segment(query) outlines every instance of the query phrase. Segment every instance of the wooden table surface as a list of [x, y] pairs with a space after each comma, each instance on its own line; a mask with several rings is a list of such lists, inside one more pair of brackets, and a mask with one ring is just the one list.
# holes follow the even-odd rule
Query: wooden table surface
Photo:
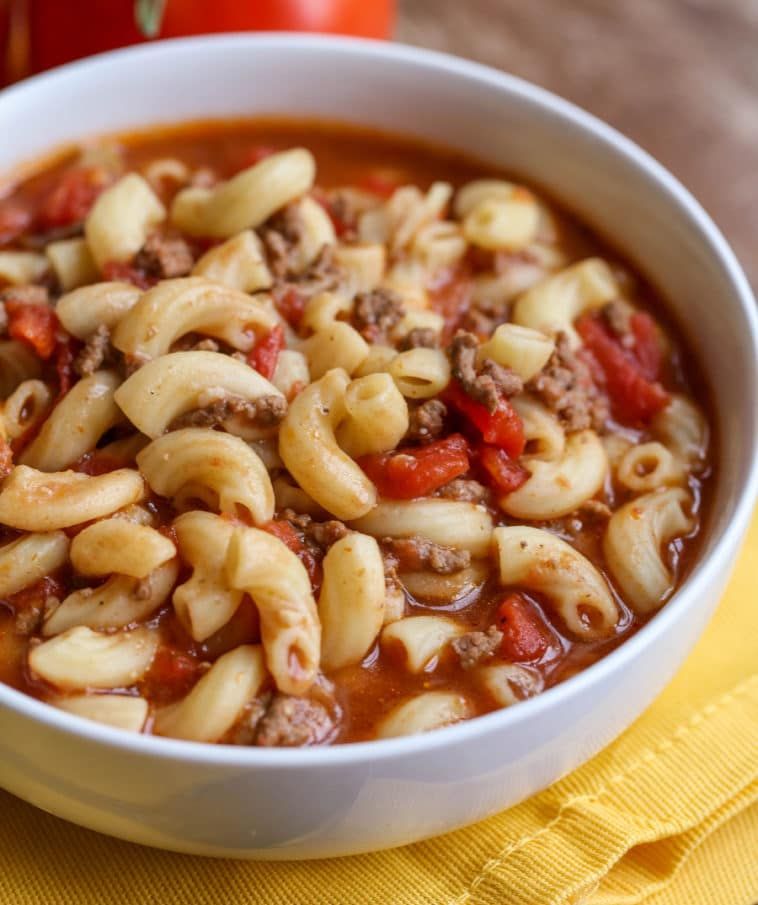
[[397, 40], [458, 54], [517, 74], [574, 101], [626, 133], [673, 171], [697, 196], [732, 242], [754, 286], [758, 286], [758, 0], [400, 0]]

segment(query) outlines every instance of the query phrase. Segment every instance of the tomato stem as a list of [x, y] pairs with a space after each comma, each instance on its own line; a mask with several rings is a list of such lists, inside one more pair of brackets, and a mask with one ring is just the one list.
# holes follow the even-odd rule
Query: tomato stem
[[166, 0], [136, 0], [134, 13], [136, 25], [145, 38], [152, 39], [158, 37], [160, 30], [165, 10]]

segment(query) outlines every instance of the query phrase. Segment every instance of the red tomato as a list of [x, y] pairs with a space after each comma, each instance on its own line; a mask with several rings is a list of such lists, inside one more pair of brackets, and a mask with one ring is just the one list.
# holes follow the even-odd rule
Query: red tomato
[[336, 33], [382, 38], [389, 37], [394, 19], [394, 0], [212, 0], [167, 0], [164, 11], [160, 0], [107, 0], [32, 0], [29, 4], [30, 52], [32, 71], [39, 71], [80, 57], [158, 37], [164, 38], [218, 32], [256, 30], [287, 30]]
[[84, 220], [98, 197], [106, 187], [110, 180], [107, 172], [101, 167], [74, 167], [63, 174], [57, 185], [43, 201], [38, 213], [38, 222], [43, 229], [50, 229], [72, 225]]
[[27, 207], [15, 202], [6, 202], [0, 208], [0, 246], [11, 242], [27, 230], [31, 224], [33, 219], [32, 211]]
[[58, 327], [58, 321], [53, 309], [47, 305], [23, 303], [9, 298], [5, 303], [5, 309], [8, 316], [8, 332], [11, 337], [23, 342], [31, 348], [38, 357], [46, 360], [51, 357], [55, 350], [57, 341], [56, 334]]
[[158, 700], [165, 701], [177, 698], [189, 691], [199, 677], [200, 662], [194, 657], [167, 644], [162, 644], [158, 649], [148, 672], [143, 681], [146, 696], [152, 700]]
[[248, 363], [265, 378], [270, 380], [274, 374], [281, 350], [285, 347], [285, 341], [284, 330], [280, 325], [276, 325], [273, 329], [258, 341], [248, 355]]
[[641, 373], [647, 380], [654, 381], [660, 378], [662, 363], [662, 348], [659, 340], [658, 329], [652, 317], [644, 312], [636, 312], [631, 317], [630, 324], [635, 341], [634, 348], [634, 354], [639, 364]]
[[295, 30], [349, 34], [371, 37], [388, 37], [394, 18], [394, 4], [385, 0], [275, 0], [217, 0], [210, 4], [207, 0], [168, 0], [161, 35], [165, 37], [238, 30]]
[[6, 438], [0, 438], [0, 479], [6, 477], [11, 471], [13, 467], [13, 452], [11, 447]]
[[516, 490], [524, 484], [529, 478], [529, 472], [516, 461], [509, 457], [505, 451], [493, 446], [483, 445], [478, 450], [479, 460], [490, 480], [491, 485], [498, 493], [507, 494]]
[[293, 328], [297, 329], [303, 316], [306, 300], [302, 292], [294, 287], [289, 286], [279, 293], [275, 291], [273, 295], [275, 307], [279, 313]]
[[[623, 346], [596, 315], [586, 315], [577, 322], [576, 328], [589, 352], [594, 356], [603, 372], [606, 388], [611, 401], [614, 416], [623, 423], [646, 423], [669, 403], [670, 396], [659, 383], [646, 378], [643, 373], [643, 364]], [[650, 352], [646, 348], [647, 367], [651, 367]]]
[[496, 622], [497, 626], [503, 634], [501, 653], [505, 659], [515, 662], [522, 662], [539, 660], [553, 644], [552, 634], [534, 605], [519, 594], [510, 594], [498, 606]]
[[460, 434], [454, 434], [443, 440], [418, 447], [405, 447], [390, 452], [363, 456], [357, 460], [361, 468], [376, 485], [381, 496], [394, 499], [410, 499], [425, 496], [469, 470], [468, 444]]
[[300, 535], [291, 523], [286, 520], [273, 520], [261, 526], [262, 530], [266, 531], [276, 537], [298, 556], [308, 573], [311, 584], [315, 587], [320, 584], [321, 576], [320, 564], [314, 554], [305, 544]]
[[443, 332], [443, 341], [447, 342], [453, 335], [470, 307], [473, 288], [473, 281], [471, 269], [467, 262], [455, 268], [447, 271], [432, 285], [428, 287], [430, 302], [430, 307], [444, 317], [445, 323], [445, 328]]
[[523, 451], [526, 443], [522, 420], [506, 398], [501, 397], [494, 412], [489, 412], [487, 408], [467, 395], [456, 381], [452, 381], [445, 392], [444, 398], [473, 424], [482, 435], [485, 442], [504, 450], [512, 458], [518, 457]]

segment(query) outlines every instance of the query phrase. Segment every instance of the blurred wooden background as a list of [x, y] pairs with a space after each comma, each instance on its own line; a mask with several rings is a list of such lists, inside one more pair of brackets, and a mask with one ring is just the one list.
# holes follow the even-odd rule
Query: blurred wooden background
[[665, 164], [694, 192], [732, 242], [754, 285], [758, 287], [758, 0], [438, 0], [400, 0], [397, 40], [446, 51], [501, 68], [539, 84], [583, 106], [630, 136]]

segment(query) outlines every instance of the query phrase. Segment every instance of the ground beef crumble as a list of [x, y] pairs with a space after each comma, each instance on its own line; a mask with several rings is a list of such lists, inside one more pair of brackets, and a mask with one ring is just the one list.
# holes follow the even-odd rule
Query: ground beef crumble
[[[175, 342], [171, 347], [171, 352], [182, 351], [208, 351], [217, 352], [222, 351], [222, 345], [216, 340], [209, 337], [201, 337], [196, 333], [188, 333]], [[242, 361], [247, 362], [247, 358], [244, 353], [240, 353]]]
[[273, 276], [279, 280], [284, 280], [293, 275], [296, 255], [297, 246], [301, 240], [303, 232], [303, 224], [299, 209], [296, 205], [289, 205], [271, 217], [262, 231], [261, 236], [266, 253], [269, 267]]
[[398, 345], [399, 351], [406, 351], [415, 348], [437, 348], [438, 342], [438, 334], [434, 329], [427, 327], [417, 327], [409, 331], [402, 339]]
[[440, 545], [422, 537], [410, 538], [383, 538], [382, 542], [385, 552], [393, 556], [402, 570], [413, 571], [427, 569], [440, 574], [449, 574], [457, 572], [467, 567], [470, 563], [471, 557], [468, 551]]
[[265, 714], [273, 696], [270, 692], [255, 698], [245, 706], [242, 715], [228, 737], [228, 743], [237, 745], [250, 746], [255, 744], [256, 734], [258, 725]]
[[458, 478], [441, 487], [436, 491], [435, 495], [447, 499], [477, 503], [481, 503], [485, 502], [489, 499], [490, 493], [488, 489], [477, 481], [469, 479]]
[[452, 645], [453, 649], [458, 656], [464, 669], [469, 669], [477, 665], [483, 660], [490, 658], [500, 647], [504, 634], [493, 625], [488, 628], [486, 632], [476, 631], [465, 634], [453, 640]]
[[353, 311], [353, 325], [367, 341], [375, 343], [382, 339], [386, 339], [388, 332], [401, 320], [405, 313], [404, 307], [399, 297], [393, 290], [385, 288], [380, 288], [365, 292], [358, 293], [355, 297]]
[[100, 368], [106, 362], [112, 362], [114, 358], [114, 351], [110, 342], [110, 331], [106, 325], [100, 324], [88, 339], [84, 347], [77, 356], [74, 362], [74, 369], [79, 376], [84, 377], [91, 375]]
[[431, 399], [414, 408], [409, 409], [409, 426], [405, 436], [407, 441], [429, 442], [441, 436], [445, 429], [444, 420], [447, 414], [447, 408], [441, 400]]
[[291, 747], [313, 745], [325, 742], [334, 728], [334, 720], [324, 705], [310, 698], [298, 697], [277, 693], [273, 698], [268, 708], [256, 724], [254, 739], [256, 745], [267, 747]]
[[302, 531], [304, 541], [313, 543], [323, 551], [348, 534], [349, 530], [345, 524], [338, 520], [330, 520], [323, 522], [314, 521], [309, 515], [296, 513], [290, 509], [285, 509], [280, 516]]
[[154, 233], [146, 241], [135, 257], [134, 262], [134, 267], [149, 277], [160, 279], [167, 279], [185, 276], [190, 273], [194, 265], [194, 260], [191, 248], [185, 240], [177, 237], [173, 238]]
[[485, 359], [478, 369], [476, 363], [479, 341], [475, 335], [466, 331], [457, 331], [448, 348], [452, 375], [460, 384], [463, 390], [472, 398], [486, 407], [490, 412], [494, 412], [502, 397], [509, 398], [523, 391], [523, 382], [515, 372], [489, 359]]
[[568, 433], [588, 428], [602, 429], [609, 414], [607, 400], [598, 391], [592, 379], [589, 367], [573, 352], [567, 334], [560, 332], [556, 338], [556, 349], [544, 368], [527, 386], [548, 408], [556, 414]]
[[230, 395], [225, 396], [202, 407], [191, 410], [180, 415], [170, 423], [168, 430], [176, 430], [186, 427], [214, 427], [219, 425], [237, 414], [250, 422], [262, 427], [274, 426], [281, 422], [287, 412], [287, 403], [283, 397], [276, 395], [265, 395], [252, 400]]
[[610, 519], [613, 513], [609, 506], [605, 503], [599, 500], [590, 499], [581, 504], [578, 511], [579, 515], [583, 522], [598, 524], [603, 523]]

